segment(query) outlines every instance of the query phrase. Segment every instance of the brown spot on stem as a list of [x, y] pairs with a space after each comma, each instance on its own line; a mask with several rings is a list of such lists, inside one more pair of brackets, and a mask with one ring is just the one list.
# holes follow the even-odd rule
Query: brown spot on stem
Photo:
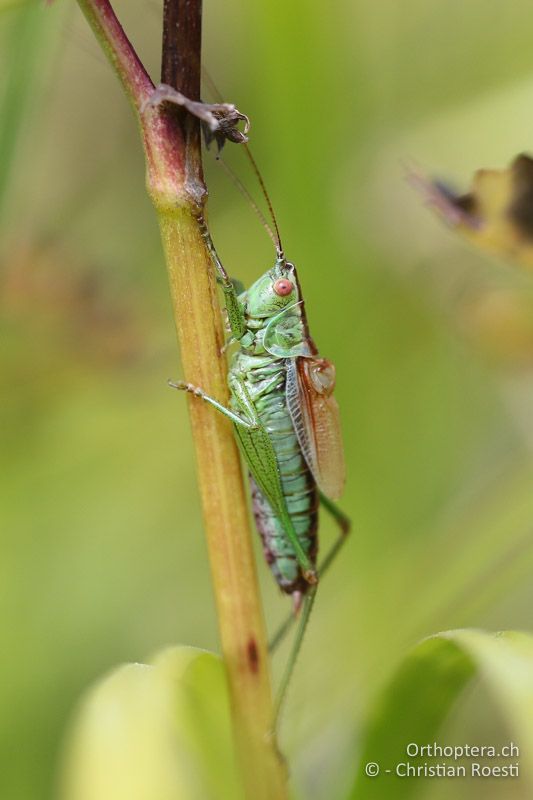
[[250, 668], [251, 672], [258, 673], [260, 660], [256, 642], [255, 639], [251, 638], [248, 643], [247, 649], [247, 653], [248, 661]]

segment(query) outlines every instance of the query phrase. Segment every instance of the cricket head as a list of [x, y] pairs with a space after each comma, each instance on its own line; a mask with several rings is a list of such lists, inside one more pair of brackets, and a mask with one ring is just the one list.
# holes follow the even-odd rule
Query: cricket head
[[261, 276], [240, 298], [244, 305], [246, 316], [255, 319], [264, 319], [275, 316], [288, 307], [301, 301], [295, 266], [283, 258], [277, 260], [274, 267]]
[[258, 279], [240, 298], [243, 304], [249, 328], [257, 330], [259, 324], [262, 329], [262, 347], [271, 354], [283, 358], [314, 355], [316, 349], [309, 335], [305, 312], [295, 266], [283, 258], [278, 258], [274, 267]]

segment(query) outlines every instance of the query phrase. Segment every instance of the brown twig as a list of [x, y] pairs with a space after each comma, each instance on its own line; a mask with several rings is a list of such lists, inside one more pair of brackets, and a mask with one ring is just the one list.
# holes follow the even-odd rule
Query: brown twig
[[[202, 16], [202, 0], [164, 0], [161, 72], [161, 82], [178, 91], [191, 101], [200, 101], [201, 73]], [[192, 192], [202, 196], [202, 203], [206, 192], [204, 181], [201, 152], [201, 134], [199, 122], [184, 107], [167, 108], [167, 113], [173, 114], [177, 119], [184, 138], [188, 178], [196, 183], [196, 187], [191, 187]]]
[[175, 88], [194, 101], [200, 100], [201, 74], [201, 44], [202, 22], [202, 4], [196, 0], [186, 0], [179, 2], [175, 0], [165, 0], [163, 14], [163, 32], [161, 81]]

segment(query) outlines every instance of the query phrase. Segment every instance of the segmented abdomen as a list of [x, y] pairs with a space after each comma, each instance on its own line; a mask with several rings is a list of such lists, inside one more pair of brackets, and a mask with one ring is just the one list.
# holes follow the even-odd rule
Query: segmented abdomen
[[[315, 566], [317, 555], [317, 519], [318, 497], [317, 488], [300, 448], [285, 400], [285, 369], [283, 361], [279, 374], [280, 379], [272, 390], [257, 398], [255, 402], [260, 419], [269, 434], [276, 456], [285, 500], [298, 537], [305, 551]], [[250, 479], [253, 507], [256, 524], [263, 541], [265, 557], [281, 589], [286, 593], [305, 592], [309, 585], [303, 577], [295, 554], [282, 523], [252, 478]]]

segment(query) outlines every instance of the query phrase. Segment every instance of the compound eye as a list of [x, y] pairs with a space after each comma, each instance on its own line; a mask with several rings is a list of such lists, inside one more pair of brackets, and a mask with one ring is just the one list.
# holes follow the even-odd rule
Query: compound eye
[[279, 296], [284, 297], [288, 295], [292, 292], [294, 287], [291, 281], [285, 278], [280, 278], [274, 283], [273, 288], [275, 293]]

